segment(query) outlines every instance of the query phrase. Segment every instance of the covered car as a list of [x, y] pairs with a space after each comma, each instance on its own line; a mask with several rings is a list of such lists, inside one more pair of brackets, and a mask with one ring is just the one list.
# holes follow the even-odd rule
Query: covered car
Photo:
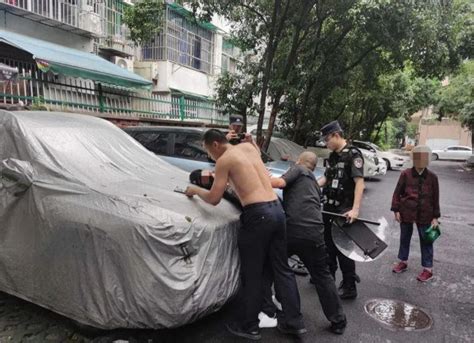
[[0, 112], [0, 290], [27, 300], [87, 325], [105, 329], [122, 328], [169, 328], [183, 325], [218, 310], [237, 291], [239, 279], [239, 264], [236, 237], [239, 226], [239, 211], [224, 199], [216, 208], [173, 191], [176, 186], [187, 187], [188, 174], [158, 158], [121, 130], [105, 120], [83, 115], [48, 112]]

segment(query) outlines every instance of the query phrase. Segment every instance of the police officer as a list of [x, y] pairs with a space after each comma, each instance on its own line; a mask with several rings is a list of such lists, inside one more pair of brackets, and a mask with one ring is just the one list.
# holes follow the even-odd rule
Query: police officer
[[259, 152], [260, 150], [256, 143], [251, 134], [243, 131], [244, 125], [243, 115], [234, 114], [229, 116], [229, 130], [226, 137], [230, 144], [235, 145], [246, 142], [251, 143]]
[[[364, 176], [363, 171], [364, 161], [361, 152], [356, 148], [347, 143], [343, 136], [343, 131], [337, 120], [333, 121], [322, 127], [321, 132], [322, 137], [331, 153], [327, 162], [325, 175], [318, 180], [318, 184], [323, 187], [324, 203], [324, 210], [344, 214], [348, 222], [352, 223], [358, 218], [364, 187]], [[340, 299], [353, 299], [357, 297], [357, 293], [356, 282], [360, 282], [355, 269], [355, 262], [344, 255], [338, 250], [333, 241], [331, 232], [332, 222], [332, 218], [326, 215], [324, 217], [325, 233], [325, 239], [329, 257], [329, 267], [334, 277], [339, 263], [343, 278], [339, 290]]]

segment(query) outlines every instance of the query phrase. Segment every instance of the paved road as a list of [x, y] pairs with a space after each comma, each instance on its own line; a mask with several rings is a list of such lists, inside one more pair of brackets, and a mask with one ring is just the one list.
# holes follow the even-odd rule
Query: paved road
[[[432, 163], [432, 169], [439, 175], [441, 192], [442, 236], [435, 245], [435, 278], [431, 283], [421, 284], [415, 279], [421, 268], [418, 236], [413, 237], [409, 271], [400, 275], [391, 274], [391, 265], [397, 258], [399, 230], [389, 210], [391, 194], [398, 178], [399, 172], [391, 172], [377, 180], [367, 182], [362, 213], [364, 217], [376, 219], [384, 216], [390, 224], [388, 239], [389, 248], [383, 257], [372, 263], [358, 264], [358, 272], [362, 279], [359, 289], [359, 296], [355, 301], [344, 302], [349, 324], [345, 334], [337, 337], [326, 331], [328, 325], [321, 312], [314, 288], [305, 277], [297, 277], [302, 299], [302, 309], [308, 330], [303, 342], [433, 342], [474, 342], [474, 246], [473, 242], [474, 228], [474, 172], [463, 169], [461, 163], [440, 161]], [[126, 340], [133, 342], [240, 342], [225, 331], [224, 324], [231, 315], [232, 303], [219, 312], [191, 325], [175, 330], [148, 331], [142, 330], [91, 332], [78, 328], [69, 320], [56, 314], [0, 292], [0, 342], [112, 342], [116, 340]], [[435, 319], [432, 329], [422, 332], [392, 331], [376, 322], [363, 312], [364, 304], [371, 298], [388, 298], [402, 300], [424, 308]], [[262, 331], [263, 341], [282, 342], [293, 342], [290, 338], [280, 335], [274, 328]]]

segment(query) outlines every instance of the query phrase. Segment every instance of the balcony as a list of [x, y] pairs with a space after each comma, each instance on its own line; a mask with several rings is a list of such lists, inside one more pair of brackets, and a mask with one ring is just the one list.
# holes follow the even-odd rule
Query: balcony
[[90, 37], [104, 37], [105, 7], [104, 3], [99, 0], [0, 0], [0, 8], [17, 16], [23, 17], [49, 26], [54, 27], [77, 34]]
[[129, 37], [129, 30], [127, 26], [123, 24], [121, 26], [108, 22], [104, 29], [106, 33], [106, 37], [101, 39], [99, 48], [103, 51], [106, 51], [113, 55], [124, 57], [129, 57], [135, 55], [135, 47], [133, 43], [126, 37]]

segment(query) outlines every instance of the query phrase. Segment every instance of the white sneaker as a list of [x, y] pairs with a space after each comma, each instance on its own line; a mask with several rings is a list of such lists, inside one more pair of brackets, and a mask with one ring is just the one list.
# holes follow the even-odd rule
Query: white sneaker
[[269, 316], [262, 312], [260, 312], [258, 316], [259, 322], [259, 328], [273, 328], [277, 326], [277, 318], [270, 318]]
[[276, 299], [275, 295], [272, 295], [272, 300], [274, 304], [280, 312], [281, 310], [282, 312], [282, 306], [280, 302]]

